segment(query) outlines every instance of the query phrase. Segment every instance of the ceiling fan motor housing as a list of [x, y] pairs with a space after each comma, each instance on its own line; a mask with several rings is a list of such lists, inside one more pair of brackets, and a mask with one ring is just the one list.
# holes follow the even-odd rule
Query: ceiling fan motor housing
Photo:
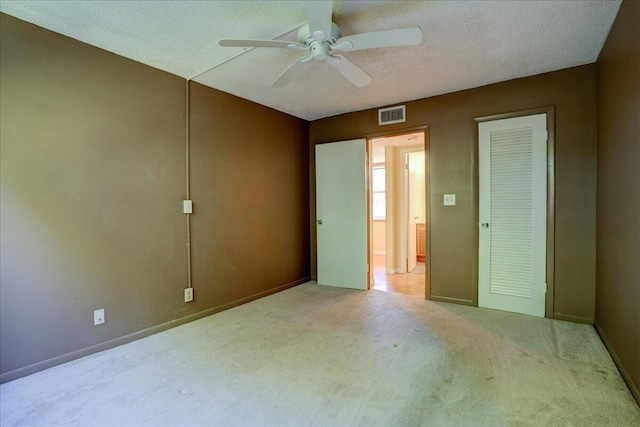
[[325, 34], [322, 38], [323, 32], [316, 32], [314, 35], [310, 34], [309, 24], [302, 25], [298, 32], [298, 41], [303, 44], [310, 47], [312, 59], [325, 60], [329, 55], [329, 51], [333, 43], [340, 38], [341, 34], [340, 28], [333, 22], [331, 24], [331, 34], [327, 37]]
[[[310, 34], [309, 24], [305, 24], [299, 29], [297, 37], [299, 43], [304, 44], [308, 44], [315, 39], [314, 35]], [[341, 30], [336, 24], [332, 22], [331, 25], [331, 35], [325, 35], [325, 40], [332, 44], [341, 37]]]

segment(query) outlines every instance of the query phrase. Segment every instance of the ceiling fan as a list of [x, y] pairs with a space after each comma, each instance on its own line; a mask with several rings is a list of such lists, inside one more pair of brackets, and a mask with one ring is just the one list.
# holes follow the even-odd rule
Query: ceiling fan
[[283, 87], [295, 78], [303, 73], [306, 64], [314, 60], [323, 61], [336, 70], [358, 87], [363, 87], [371, 83], [372, 79], [366, 72], [338, 52], [346, 52], [385, 47], [416, 45], [422, 41], [422, 30], [417, 27], [371, 32], [342, 37], [340, 29], [332, 20], [332, 0], [323, 1], [305, 1], [305, 10], [308, 22], [299, 29], [297, 37], [298, 42], [275, 40], [234, 40], [224, 39], [219, 41], [219, 46], [230, 47], [266, 47], [291, 49], [310, 52], [308, 56], [303, 57], [296, 61], [275, 80], [270, 86], [276, 88]]

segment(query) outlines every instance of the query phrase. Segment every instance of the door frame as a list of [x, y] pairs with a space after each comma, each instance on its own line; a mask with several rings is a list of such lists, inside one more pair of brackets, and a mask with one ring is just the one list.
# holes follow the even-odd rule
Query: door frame
[[403, 232], [400, 237], [400, 258], [404, 260], [404, 264], [403, 269], [405, 274], [409, 272], [407, 266], [409, 242], [409, 206], [408, 181], [408, 171], [404, 167], [405, 162], [409, 153], [420, 152], [424, 152], [424, 147], [419, 148], [404, 148], [400, 150], [402, 167], [399, 171], [401, 175], [401, 193], [400, 197], [401, 203], [401, 211], [400, 222]]
[[474, 237], [475, 253], [473, 269], [474, 293], [475, 306], [478, 306], [478, 289], [479, 283], [478, 279], [479, 233], [479, 143], [479, 124], [483, 122], [513, 118], [537, 114], [546, 114], [548, 138], [547, 145], [547, 173], [546, 242], [546, 276], [547, 290], [545, 298], [545, 318], [554, 318], [555, 284], [555, 165], [555, 106], [545, 106], [536, 108], [511, 112], [478, 117], [474, 118], [475, 125], [474, 160], [474, 223]]
[[[430, 144], [429, 125], [423, 125], [423, 126], [400, 128], [390, 131], [367, 134], [362, 137], [367, 139], [367, 144], [368, 150], [370, 150], [371, 140], [377, 138], [385, 138], [420, 132], [424, 133], [424, 145], [423, 149], [425, 154], [425, 215], [426, 243], [425, 266], [425, 299], [430, 299], [431, 251], [431, 235], [430, 231], [431, 227], [431, 208], [430, 197], [431, 193], [430, 182], [430, 159], [429, 150]], [[368, 222], [367, 229], [371, 231], [372, 227], [371, 215], [368, 215]], [[371, 173], [370, 167], [367, 175], [370, 177]], [[373, 249], [370, 245], [368, 253]], [[371, 271], [374, 269], [371, 264]], [[368, 239], [370, 243], [371, 236]], [[371, 202], [368, 202], [369, 207]]]

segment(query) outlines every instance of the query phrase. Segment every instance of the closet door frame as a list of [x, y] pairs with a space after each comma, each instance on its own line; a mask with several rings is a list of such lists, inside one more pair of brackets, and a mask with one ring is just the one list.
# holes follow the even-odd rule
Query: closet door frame
[[[478, 283], [479, 228], [477, 225], [479, 221], [479, 134], [478, 129], [479, 123], [538, 114], [546, 114], [548, 138], [547, 145], [547, 199], [546, 244], [546, 275], [547, 291], [545, 299], [545, 318], [554, 318], [555, 272], [555, 109], [553, 105], [480, 117], [475, 117], [474, 166], [474, 233], [474, 242], [476, 254], [473, 271], [474, 277], [474, 283]], [[477, 284], [474, 288], [474, 305], [478, 305], [478, 287]]]

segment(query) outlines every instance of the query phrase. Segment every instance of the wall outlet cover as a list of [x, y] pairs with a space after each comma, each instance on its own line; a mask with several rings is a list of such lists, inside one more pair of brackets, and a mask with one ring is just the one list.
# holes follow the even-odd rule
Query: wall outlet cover
[[184, 289], [184, 302], [192, 302], [194, 298], [194, 292], [192, 287], [189, 287]]
[[102, 324], [106, 323], [105, 322], [105, 313], [104, 309], [94, 310], [94, 326]]
[[456, 195], [454, 194], [444, 194], [444, 206], [455, 206], [456, 204]]

